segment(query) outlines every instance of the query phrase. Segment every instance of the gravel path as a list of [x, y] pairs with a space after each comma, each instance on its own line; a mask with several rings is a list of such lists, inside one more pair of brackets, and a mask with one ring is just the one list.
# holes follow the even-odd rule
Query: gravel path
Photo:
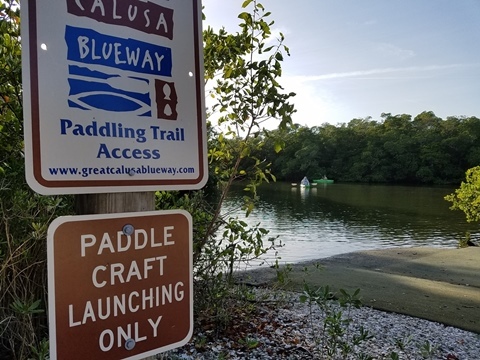
[[[351, 319], [348, 325], [344, 323], [339, 327], [346, 331], [342, 339], [337, 339], [336, 354], [328, 354], [327, 349], [335, 348], [332, 344], [333, 338], [323, 334], [323, 327], [325, 323], [325, 315], [317, 305], [310, 307], [306, 304], [300, 302], [298, 293], [272, 291], [258, 289], [257, 298], [263, 300], [256, 305], [257, 310], [254, 317], [244, 317], [239, 313], [231, 329], [222, 334], [213, 334], [213, 330], [197, 329], [191, 341], [185, 346], [161, 355], [160, 359], [328, 359], [391, 359], [413, 360], [418, 359], [470, 360], [480, 360], [480, 335], [418, 318], [375, 310], [367, 307], [347, 309], [342, 308], [332, 302], [327, 303], [330, 314], [342, 312], [342, 319]], [[353, 336], [359, 336], [361, 327], [368, 333], [369, 338], [353, 346]], [[346, 355], [342, 354], [341, 341], [351, 346]], [[330, 341], [330, 346], [325, 345]]]

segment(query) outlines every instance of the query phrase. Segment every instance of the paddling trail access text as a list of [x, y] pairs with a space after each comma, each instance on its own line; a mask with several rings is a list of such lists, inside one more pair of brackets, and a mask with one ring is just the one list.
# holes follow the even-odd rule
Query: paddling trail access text
[[[157, 160], [161, 158], [161, 150], [155, 145], [166, 142], [186, 143], [186, 130], [182, 127], [176, 127], [172, 129], [166, 129], [158, 125], [152, 125], [148, 127], [133, 127], [125, 126], [120, 122], [101, 121], [93, 120], [86, 124], [76, 123], [69, 119], [59, 119], [59, 132], [61, 136], [80, 138], [99, 138], [98, 147], [92, 155], [99, 160]], [[48, 171], [51, 176], [80, 176], [84, 178], [97, 175], [122, 175], [151, 174], [171, 176], [186, 174], [195, 174], [197, 171], [196, 167], [186, 166], [161, 166], [147, 165], [135, 166], [122, 164], [114, 166], [102, 166], [80, 167], [65, 166], [49, 167]], [[119, 142], [112, 146], [105, 141], [113, 138], [124, 140], [129, 144], [124, 146]]]
[[151, 159], [155, 160], [160, 159], [161, 156], [159, 148], [138, 148], [129, 146], [124, 148], [106, 146], [108, 145], [101, 140], [110, 138], [131, 139], [140, 144], [144, 143], [173, 142], [186, 142], [185, 128], [177, 127], [174, 129], [164, 129], [158, 125], [153, 125], [147, 128], [135, 127], [127, 127], [119, 122], [98, 122], [94, 120], [87, 125], [76, 123], [68, 119], [60, 119], [60, 135], [65, 136], [72, 136], [77, 138], [92, 137], [101, 139], [96, 155], [96, 159]]

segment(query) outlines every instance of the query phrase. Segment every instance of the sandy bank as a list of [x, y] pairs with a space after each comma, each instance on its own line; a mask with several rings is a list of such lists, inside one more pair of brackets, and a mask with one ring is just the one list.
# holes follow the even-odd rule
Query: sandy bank
[[[342, 288], [350, 292], [360, 287], [363, 303], [376, 309], [404, 314], [442, 323], [475, 332], [480, 334], [480, 247], [472, 247], [460, 249], [420, 248], [416, 247], [356, 252], [304, 263], [293, 264], [289, 273], [289, 289], [302, 290], [304, 281], [313, 286], [329, 285], [335, 290]], [[268, 268], [249, 271], [241, 274], [239, 278], [250, 283], [261, 284], [273, 284], [276, 280], [276, 270]]]

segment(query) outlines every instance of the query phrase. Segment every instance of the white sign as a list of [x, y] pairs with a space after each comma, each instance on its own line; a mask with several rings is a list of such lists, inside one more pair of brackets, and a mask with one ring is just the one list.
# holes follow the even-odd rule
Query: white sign
[[28, 0], [22, 3], [22, 41], [26, 163], [28, 184], [36, 191], [43, 194], [62, 194], [195, 189], [202, 188], [207, 179], [206, 136], [203, 77], [203, 60], [201, 30], [201, 2], [197, 0]]

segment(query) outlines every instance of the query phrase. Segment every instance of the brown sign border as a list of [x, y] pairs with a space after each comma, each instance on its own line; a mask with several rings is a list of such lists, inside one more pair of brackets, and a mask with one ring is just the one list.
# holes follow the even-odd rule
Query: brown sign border
[[[181, 222], [186, 220], [188, 224], [188, 229], [183, 228], [179, 231], [188, 233], [188, 249], [184, 249], [188, 254], [188, 283], [186, 292], [190, 295], [184, 300], [189, 308], [189, 316], [175, 325], [181, 330], [188, 330], [183, 339], [174, 336], [174, 341], [159, 345], [154, 337], [141, 352], [132, 350], [132, 355], [128, 351], [115, 349], [110, 353], [101, 354], [104, 359], [118, 359], [118, 352], [125, 354], [122, 359], [136, 360], [174, 349], [184, 345], [190, 340], [193, 332], [193, 232], [191, 216], [186, 210], [167, 210], [125, 213], [117, 213], [94, 215], [65, 216], [55, 219], [48, 228], [47, 243], [48, 282], [50, 355], [52, 360], [58, 359], [57, 347], [62, 341], [62, 349], [73, 345], [70, 332], [59, 331], [57, 323], [60, 309], [56, 308], [61, 299], [57, 299], [57, 280], [59, 276], [75, 278], [81, 271], [73, 273], [58, 273], [56, 261], [69, 262], [70, 253], [60, 253], [55, 249], [55, 245], [60, 240], [62, 244], [76, 240], [64, 233], [68, 230], [77, 234], [79, 229], [88, 233], [88, 224], [96, 227], [103, 223], [106, 229], [119, 224], [130, 224], [134, 226], [140, 222], [144, 225], [154, 223], [159, 225], [169, 224], [165, 218], [173, 216], [181, 218]], [[118, 258], [118, 253], [105, 255], [105, 261], [113, 257]], [[167, 268], [177, 274], [176, 268], [174, 264], [170, 264]], [[126, 259], [137, 259], [131, 257], [129, 252], [125, 252], [122, 256]], [[84, 351], [97, 355], [98, 351], [88, 348]], [[120, 290], [128, 289], [128, 284], [121, 284]], [[172, 331], [173, 328], [168, 326], [161, 331]], [[71, 245], [62, 246], [61, 249], [72, 249]], [[111, 295], [111, 290], [106, 288], [106, 294]], [[83, 283], [77, 283], [80, 289]], [[114, 323], [117, 319], [111, 318]], [[78, 338], [75, 343], [78, 347]], [[61, 270], [64, 266], [59, 265]], [[72, 265], [72, 270], [76, 268]], [[151, 285], [150, 281], [147, 285]], [[92, 332], [91, 336], [95, 336]]]

